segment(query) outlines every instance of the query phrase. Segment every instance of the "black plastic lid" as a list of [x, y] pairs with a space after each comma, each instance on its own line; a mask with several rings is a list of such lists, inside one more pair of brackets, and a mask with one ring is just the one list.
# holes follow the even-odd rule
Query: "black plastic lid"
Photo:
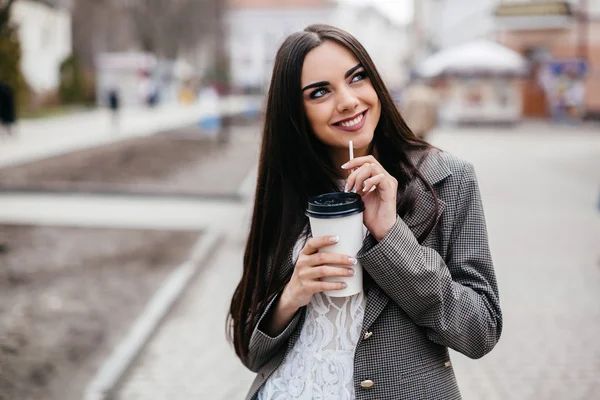
[[306, 215], [313, 218], [337, 218], [349, 216], [363, 212], [365, 208], [361, 196], [355, 193], [349, 192], [337, 192], [320, 195], [310, 198], [308, 202], [308, 208], [306, 212]]

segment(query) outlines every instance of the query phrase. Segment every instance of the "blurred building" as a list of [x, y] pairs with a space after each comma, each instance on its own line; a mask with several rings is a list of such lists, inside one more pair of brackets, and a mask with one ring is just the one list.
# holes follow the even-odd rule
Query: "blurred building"
[[[420, 0], [415, 3], [415, 12], [412, 30], [412, 61], [415, 66], [426, 57], [439, 50], [478, 39], [492, 39], [516, 51], [527, 58], [531, 67], [531, 75], [521, 84], [523, 115], [527, 117], [548, 117], [565, 112], [600, 117], [600, 0], [547, 1], [543, 0], [480, 0], [476, 2], [469, 0]], [[582, 115], [572, 115], [578, 119]]]
[[445, 0], [439, 3], [444, 7], [440, 7], [442, 15], [439, 28], [440, 32], [440, 38], [439, 42], [442, 48], [458, 45], [476, 39], [494, 39], [495, 33], [494, 10], [500, 2], [499, 0], [480, 0], [476, 1], [460, 0]]
[[277, 50], [287, 36], [315, 23], [328, 23], [339, 27], [348, 31], [360, 40], [370, 54], [388, 85], [393, 88], [400, 85], [406, 80], [408, 52], [408, 28], [396, 24], [374, 7], [338, 2], [330, 0], [231, 0], [227, 16], [227, 24], [229, 31], [229, 51], [232, 85], [251, 91], [263, 91], [268, 87]]
[[522, 112], [519, 77], [525, 76], [529, 68], [526, 59], [513, 50], [487, 39], [478, 39], [459, 45], [444, 49], [429, 57], [417, 67], [417, 72], [420, 77], [433, 81], [439, 96], [439, 116], [441, 121], [453, 124], [473, 123], [512, 124], [520, 121]]
[[54, 90], [58, 87], [60, 79], [60, 65], [71, 52], [72, 35], [71, 30], [71, 13], [66, 2], [57, 0], [52, 1], [32, 0], [20, 0], [14, 3], [11, 17], [18, 27], [18, 34], [22, 52], [21, 59], [21, 68], [24, 76], [31, 89], [37, 94], [43, 94]]
[[325, 23], [330, 20], [336, 5], [333, 1], [325, 0], [232, 0], [226, 17], [227, 21], [229, 40], [229, 54], [231, 69], [231, 80], [233, 85], [252, 91], [261, 91], [268, 87], [277, 49], [286, 37], [312, 23]]
[[525, 116], [538, 117], [547, 117], [563, 111], [556, 108], [566, 107], [568, 113], [584, 113], [589, 117], [600, 117], [600, 0], [582, 0], [578, 1], [556, 1], [502, 2], [496, 8], [494, 14], [498, 41], [512, 48], [527, 57], [531, 63], [532, 73], [528, 80], [523, 86], [523, 108]]
[[404, 86], [409, 78], [410, 60], [410, 26], [396, 23], [376, 7], [344, 3], [340, 3], [331, 17], [331, 23], [353, 34], [363, 45], [369, 53], [388, 88], [393, 91]]
[[414, 2], [413, 11], [413, 18], [411, 26], [411, 38], [410, 55], [412, 63], [416, 64], [420, 62], [428, 56], [443, 48], [442, 40], [443, 36], [442, 25], [446, 0], [419, 0]]

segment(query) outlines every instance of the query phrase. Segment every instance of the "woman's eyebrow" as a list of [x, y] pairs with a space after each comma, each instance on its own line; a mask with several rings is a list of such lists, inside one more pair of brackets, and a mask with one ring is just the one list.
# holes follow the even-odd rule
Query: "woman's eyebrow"
[[347, 78], [351, 75], [357, 70], [362, 67], [362, 64], [357, 64], [357, 65], [350, 69], [346, 72], [344, 77]]
[[326, 86], [330, 84], [328, 81], [323, 81], [314, 83], [308, 85], [302, 89], [302, 92], [311, 88]]
[[[321, 81], [319, 82], [313, 83], [308, 85], [301, 90], [302, 93], [306, 90], [313, 88], [326, 86], [330, 84], [328, 81]], [[363, 66], [360, 63], [358, 64], [347, 71], [344, 76], [345, 79], [349, 77], [353, 73], [357, 70]]]

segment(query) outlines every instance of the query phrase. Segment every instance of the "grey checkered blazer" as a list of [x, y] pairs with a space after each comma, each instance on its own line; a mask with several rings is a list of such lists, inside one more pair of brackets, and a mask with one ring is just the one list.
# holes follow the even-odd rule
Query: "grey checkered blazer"
[[[387, 236], [379, 243], [369, 234], [358, 257], [372, 282], [367, 289], [367, 301], [361, 336], [355, 351], [354, 382], [356, 399], [398, 399], [415, 400], [424, 399], [447, 400], [461, 398], [449, 356], [448, 347], [476, 359], [491, 351], [499, 339], [503, 327], [497, 285], [489, 249], [485, 220], [473, 166], [447, 153], [434, 150], [421, 165], [422, 172], [439, 196], [439, 211], [437, 225], [421, 246], [416, 239], [426, 229], [427, 223], [422, 223], [434, 209], [433, 197], [421, 186], [416, 211], [403, 219], [399, 218]], [[248, 359], [242, 361], [249, 369], [258, 373], [246, 399], [254, 399], [259, 389], [278, 367], [299, 336], [305, 317], [305, 308], [301, 308], [280, 336], [271, 337], [259, 329], [261, 318], [251, 337]], [[291, 254], [281, 269], [293, 269]], [[263, 318], [277, 299], [276, 295], [263, 314]]]

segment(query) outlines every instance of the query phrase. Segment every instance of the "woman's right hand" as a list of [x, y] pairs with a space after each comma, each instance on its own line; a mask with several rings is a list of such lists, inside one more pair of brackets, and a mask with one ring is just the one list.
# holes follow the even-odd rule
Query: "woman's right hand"
[[[321, 248], [333, 245], [339, 241], [339, 238], [335, 236], [323, 236], [309, 239], [300, 253], [297, 261], [290, 281], [284, 288], [280, 301], [282, 301], [289, 307], [293, 309], [298, 309], [310, 303], [313, 295], [319, 292], [344, 289], [347, 285], [342, 282], [328, 282], [319, 280], [325, 277], [348, 277], [354, 275], [354, 269], [350, 267], [356, 264], [357, 260], [349, 256], [330, 252], [317, 252]], [[349, 268], [342, 267], [347, 265]]]

